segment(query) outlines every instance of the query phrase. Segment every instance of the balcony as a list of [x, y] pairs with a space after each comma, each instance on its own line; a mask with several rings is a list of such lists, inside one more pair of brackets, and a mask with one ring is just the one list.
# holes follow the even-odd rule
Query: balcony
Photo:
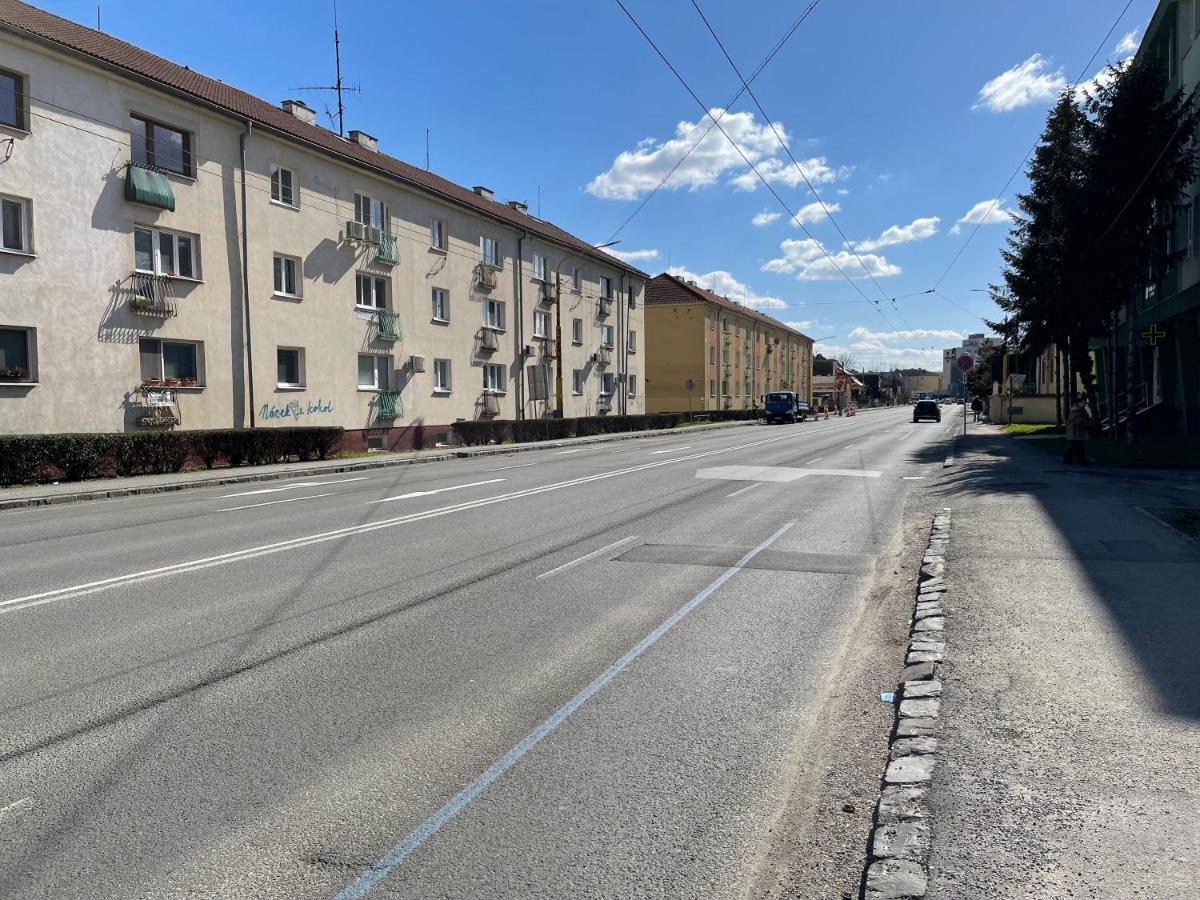
[[400, 392], [386, 389], [378, 391], [378, 418], [382, 420], [393, 420], [403, 415], [403, 404]]
[[480, 345], [479, 352], [487, 354], [493, 353], [499, 349], [499, 334], [491, 328], [485, 327], [480, 330], [479, 337]]
[[598, 301], [598, 316], [603, 318], [611, 315], [613, 301], [611, 297], [600, 297]]
[[176, 409], [176, 392], [173, 387], [147, 382], [138, 387], [136, 392], [142, 395], [138, 404], [137, 424], [148, 427], [172, 427], [180, 424], [181, 418]]
[[399, 313], [383, 309], [376, 309], [376, 315], [377, 331], [376, 335], [377, 339], [387, 341], [397, 341], [401, 340], [399, 321], [400, 317]]
[[593, 361], [600, 367], [607, 367], [611, 361], [611, 349], [608, 347], [601, 347], [593, 356]]
[[476, 281], [479, 287], [488, 290], [492, 290], [496, 288], [498, 281], [497, 268], [489, 263], [482, 262], [477, 266], [476, 275]]
[[175, 212], [176, 206], [171, 183], [166, 174], [160, 169], [143, 164], [130, 162], [127, 167], [125, 183], [125, 197], [127, 201]]
[[601, 413], [605, 413], [611, 410], [612, 406], [612, 398], [611, 394], [600, 394], [597, 400], [597, 410]]
[[498, 416], [500, 413], [500, 404], [498, 395], [490, 393], [484, 393], [480, 399], [480, 416], [491, 418]]
[[556, 359], [558, 356], [558, 342], [554, 339], [547, 339], [542, 341], [542, 356], [547, 359]]
[[555, 302], [556, 292], [555, 285], [550, 282], [544, 282], [540, 284], [539, 295], [539, 301], [543, 304], [550, 305]]
[[398, 243], [396, 238], [392, 235], [382, 231], [379, 236], [378, 248], [375, 255], [375, 261], [385, 265], [393, 266], [399, 264], [400, 260], [398, 254]]
[[177, 315], [177, 307], [173, 294], [171, 277], [141, 272], [133, 272], [130, 277], [130, 309], [135, 314], [154, 317], [167, 318]]

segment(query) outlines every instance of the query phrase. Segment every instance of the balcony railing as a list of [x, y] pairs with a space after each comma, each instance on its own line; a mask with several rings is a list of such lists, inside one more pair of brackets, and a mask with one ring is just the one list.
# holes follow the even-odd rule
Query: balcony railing
[[480, 342], [480, 353], [491, 353], [499, 350], [499, 336], [496, 331], [488, 327], [481, 328], [479, 336]]
[[605, 367], [609, 365], [611, 361], [611, 350], [607, 347], [602, 347], [595, 353], [593, 358], [597, 365], [601, 367]]
[[497, 268], [491, 264], [486, 262], [481, 262], [477, 267], [476, 277], [477, 283], [480, 287], [489, 290], [495, 289], [498, 283]]
[[378, 248], [375, 256], [375, 260], [380, 263], [393, 266], [399, 264], [400, 260], [398, 254], [397, 239], [392, 235], [382, 231], [379, 236]]
[[399, 313], [379, 308], [376, 312], [377, 330], [377, 338], [386, 341], [401, 341], [401, 336], [399, 323], [400, 317]]
[[378, 418], [382, 420], [393, 420], [403, 415], [403, 404], [400, 392], [396, 391], [383, 389], [378, 392]]
[[492, 393], [484, 393], [480, 399], [480, 415], [484, 417], [494, 417], [500, 415], [500, 408], [499, 397]]
[[139, 272], [134, 272], [130, 277], [130, 308], [135, 314], [165, 318], [177, 315], [177, 309], [172, 288], [172, 281], [168, 276]]
[[547, 339], [542, 342], [542, 354], [544, 358], [551, 359], [557, 358], [558, 354], [558, 341], [554, 339]]
[[606, 297], [600, 297], [598, 303], [598, 316], [603, 317], [607, 317], [611, 315], [612, 307], [612, 298]]

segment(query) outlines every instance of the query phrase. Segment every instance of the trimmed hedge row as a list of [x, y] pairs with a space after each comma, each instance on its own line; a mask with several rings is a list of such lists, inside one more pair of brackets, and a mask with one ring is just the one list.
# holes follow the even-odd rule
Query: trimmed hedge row
[[[624, 432], [674, 428], [687, 418], [687, 413], [658, 413], [645, 415], [615, 415], [554, 419], [458, 421], [452, 425], [461, 443], [468, 446], [511, 442], [522, 443]], [[754, 410], [720, 410], [707, 413], [709, 421], [752, 419], [758, 417]]]
[[91, 477], [178, 473], [192, 459], [210, 469], [222, 462], [229, 466], [256, 465], [290, 460], [325, 459], [339, 445], [344, 431], [339, 427], [297, 427], [244, 430], [234, 429], [159, 432], [29, 435], [0, 435], [0, 485], [84, 480]]

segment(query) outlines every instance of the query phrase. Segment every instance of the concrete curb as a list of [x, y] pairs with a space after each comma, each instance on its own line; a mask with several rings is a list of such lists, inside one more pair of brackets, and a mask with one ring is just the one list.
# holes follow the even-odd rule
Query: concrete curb
[[594, 436], [583, 438], [509, 445], [496, 445], [462, 449], [447, 448], [444, 452], [425, 456], [396, 459], [360, 460], [338, 465], [314, 465], [304, 468], [264, 471], [247, 471], [241, 474], [139, 486], [90, 490], [0, 499], [0, 511], [29, 507], [51, 505], [178, 491], [252, 482], [258, 482], [365, 471], [411, 465], [514, 454], [529, 451], [589, 445], [729, 428], [757, 424], [756, 420], [740, 420], [730, 422]]
[[929, 821], [928, 792], [937, 761], [942, 685], [939, 675], [945, 656], [945, 612], [941, 601], [946, 591], [944, 577], [950, 532], [950, 508], [943, 508], [933, 519], [930, 537], [923, 556], [904, 666], [898, 678], [899, 691], [892, 696], [897, 710], [887, 762], [875, 811], [867, 865], [862, 882], [861, 900], [911, 900], [926, 897], [931, 836]]

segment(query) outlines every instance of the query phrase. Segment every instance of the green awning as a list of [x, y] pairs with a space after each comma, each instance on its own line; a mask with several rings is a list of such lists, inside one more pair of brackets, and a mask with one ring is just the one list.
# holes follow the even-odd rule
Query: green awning
[[172, 211], [175, 211], [175, 200], [171, 184], [166, 175], [153, 170], [130, 164], [127, 171], [125, 194], [126, 200]]

